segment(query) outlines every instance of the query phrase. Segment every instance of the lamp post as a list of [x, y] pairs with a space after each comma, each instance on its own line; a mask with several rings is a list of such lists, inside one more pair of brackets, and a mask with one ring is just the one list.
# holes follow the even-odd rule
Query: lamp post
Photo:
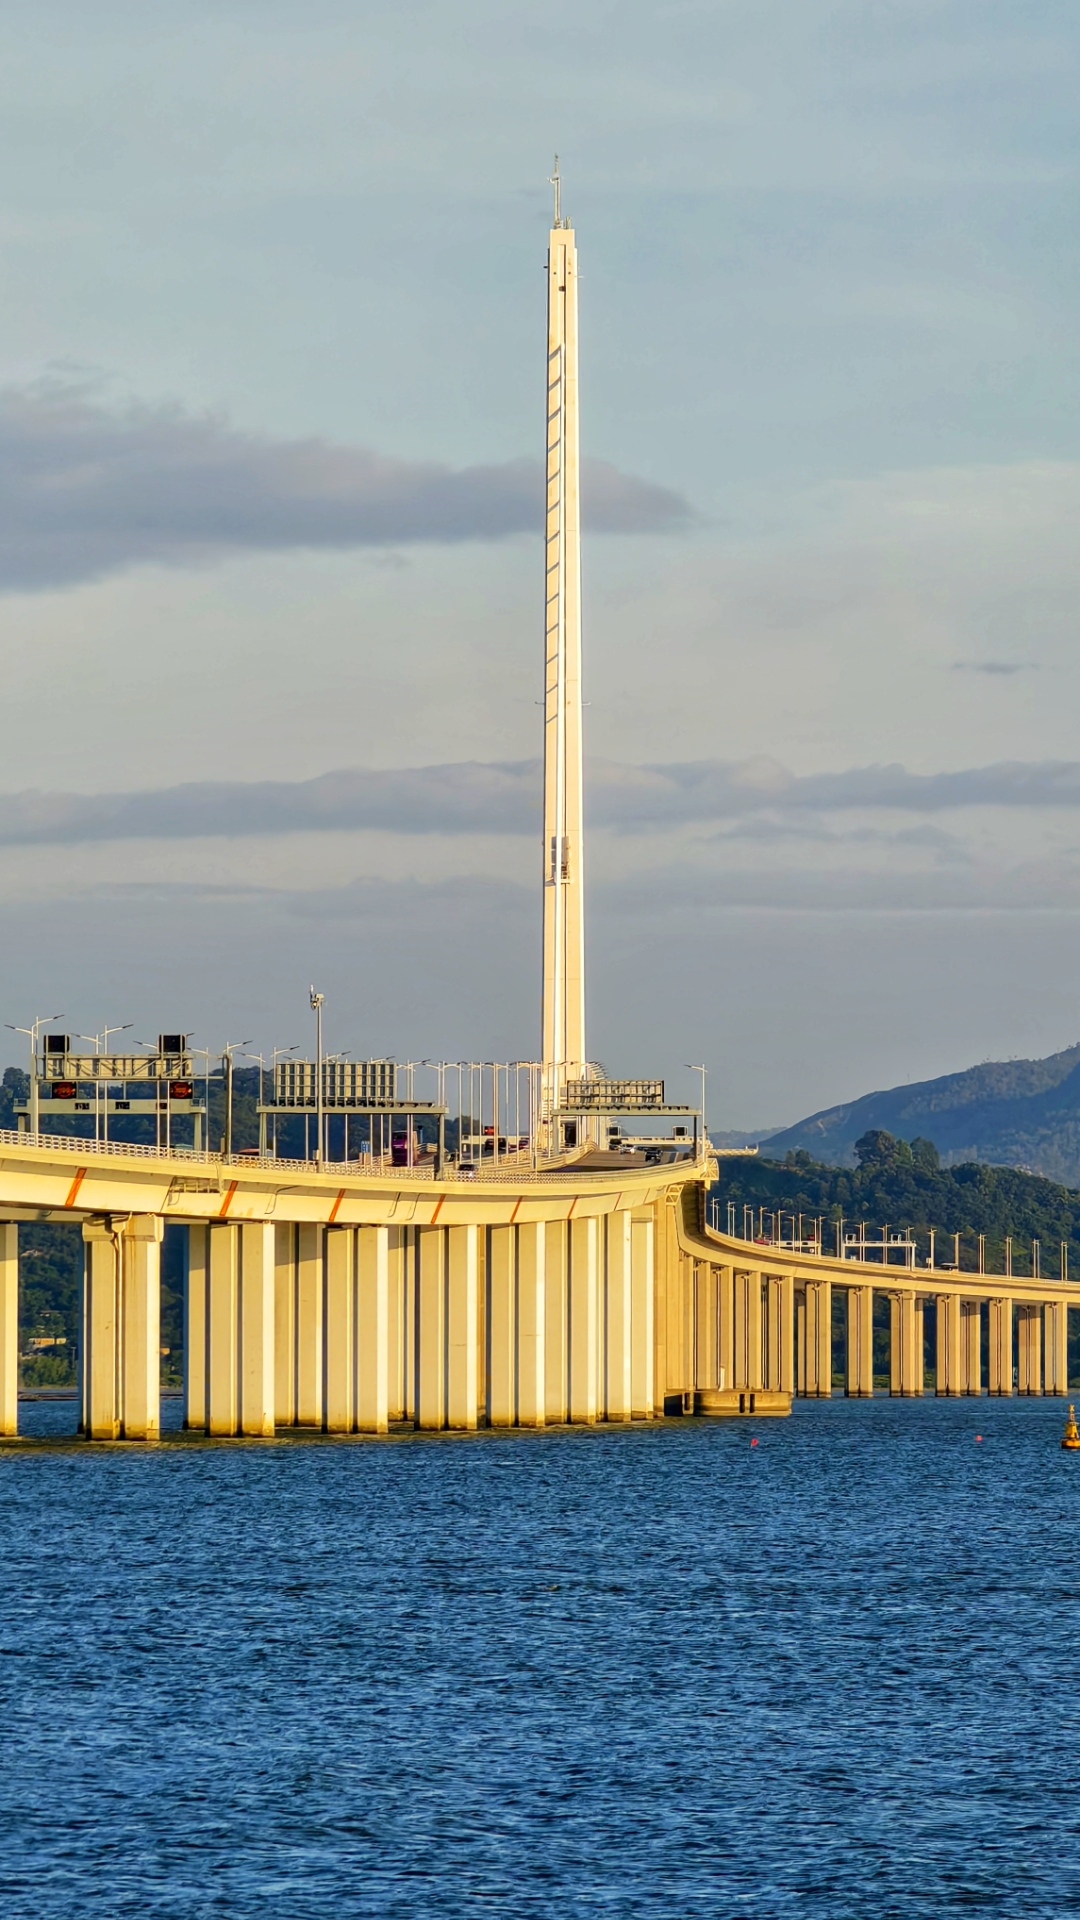
[[[265, 1067], [265, 1059], [263, 1055], [248, 1052], [245, 1056], [257, 1064], [259, 1069], [258, 1108], [262, 1109], [265, 1103], [263, 1086]], [[266, 1114], [260, 1111], [258, 1115], [259, 1125], [259, 1159], [266, 1158]]]
[[36, 1136], [39, 1130], [39, 1112], [37, 1074], [36, 1070], [38, 1037], [41, 1027], [61, 1018], [60, 1013], [49, 1016], [39, 1016], [34, 1019], [30, 1028], [24, 1029], [5, 1022], [9, 1030], [23, 1034], [30, 1039], [29, 1113], [30, 1133]]
[[[114, 1033], [130, 1030], [133, 1023], [126, 1023], [122, 1025], [104, 1029], [102, 1035], [82, 1035], [78, 1037], [93, 1043], [96, 1054], [107, 1053], [109, 1036]], [[108, 1101], [110, 1080], [104, 1082], [104, 1097], [101, 1135], [103, 1143], [108, 1142]], [[97, 1115], [99, 1082], [95, 1082], [95, 1122]], [[95, 1124], [95, 1135], [98, 1130]]]
[[[298, 1043], [286, 1048], [276, 1048], [272, 1049], [271, 1072], [271, 1093], [275, 1108], [278, 1103], [276, 1092], [276, 1066], [279, 1058], [284, 1058], [298, 1050]], [[278, 1147], [278, 1140], [277, 1127], [278, 1116], [276, 1110], [272, 1117], [272, 1156], [277, 1159]]]
[[310, 1005], [316, 1016], [316, 1115], [317, 1119], [316, 1162], [317, 1168], [321, 1168], [323, 1159], [323, 1085], [322, 1012], [325, 996], [311, 985], [309, 992]]
[[239, 1042], [226, 1043], [223, 1048], [222, 1065], [225, 1082], [225, 1141], [224, 1150], [227, 1157], [232, 1154], [233, 1121], [233, 1054], [235, 1050], [246, 1048], [250, 1043], [249, 1039]]
[[[707, 1152], [708, 1136], [706, 1118], [706, 1081], [707, 1069], [704, 1064], [685, 1063], [688, 1070], [701, 1074], [701, 1112], [700, 1116], [701, 1132], [701, 1148], [703, 1155]], [[695, 1149], [699, 1143], [695, 1137]], [[697, 1130], [695, 1125], [695, 1136]], [[697, 1155], [695, 1150], [695, 1159]]]

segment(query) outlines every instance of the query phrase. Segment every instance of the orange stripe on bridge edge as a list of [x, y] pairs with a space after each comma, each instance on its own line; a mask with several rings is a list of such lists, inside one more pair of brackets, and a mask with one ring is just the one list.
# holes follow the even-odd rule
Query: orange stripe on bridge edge
[[238, 1186], [238, 1180], [233, 1180], [228, 1187], [219, 1210], [217, 1218], [225, 1218], [228, 1213]]
[[345, 1189], [339, 1191], [335, 1200], [329, 1216], [328, 1224], [333, 1224], [337, 1216], [345, 1196]]
[[74, 1206], [82, 1184], [86, 1176], [88, 1169], [84, 1167], [77, 1170], [64, 1203], [64, 1208], [70, 1208]]

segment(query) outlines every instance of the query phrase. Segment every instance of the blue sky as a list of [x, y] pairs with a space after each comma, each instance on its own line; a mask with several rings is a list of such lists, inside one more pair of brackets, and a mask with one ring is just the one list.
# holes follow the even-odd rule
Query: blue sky
[[[540, 555], [530, 521], [541, 420], [543, 266], [552, 151], [559, 150], [582, 266], [588, 720], [593, 779], [592, 1039], [608, 1066], [628, 1073], [710, 1062], [717, 1121], [754, 1127], [895, 1081], [1075, 1041], [1080, 1025], [1071, 959], [1080, 900], [1077, 602], [1077, 17], [1065, 5], [1029, 4], [480, 4], [8, 3], [0, 90], [4, 307], [0, 338], [0, 632], [5, 700], [0, 836], [4, 1017], [24, 1025], [44, 995], [80, 1027], [123, 1018], [195, 1026], [212, 1045], [249, 1019], [261, 1044], [290, 1041], [312, 971], [332, 982], [337, 1042], [370, 1052], [527, 1053], [535, 1046], [537, 970], [528, 763], [536, 753]], [[328, 773], [368, 769], [388, 781], [330, 826], [310, 814]], [[257, 784], [283, 788], [263, 821]]]

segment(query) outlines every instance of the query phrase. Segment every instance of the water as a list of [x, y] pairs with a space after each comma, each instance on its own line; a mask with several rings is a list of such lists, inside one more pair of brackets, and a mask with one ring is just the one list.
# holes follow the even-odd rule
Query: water
[[[150, 1450], [46, 1444], [0, 1455], [1, 1909], [6, 1918], [333, 1920], [567, 1916], [617, 1920], [845, 1920], [845, 1916], [1055, 1916], [1075, 1910], [1079, 1880], [1080, 1457], [1061, 1454], [1059, 1401], [800, 1404], [790, 1421], [672, 1423], [655, 1430], [208, 1445], [177, 1440]], [[70, 1406], [24, 1408], [37, 1433], [70, 1429]]]

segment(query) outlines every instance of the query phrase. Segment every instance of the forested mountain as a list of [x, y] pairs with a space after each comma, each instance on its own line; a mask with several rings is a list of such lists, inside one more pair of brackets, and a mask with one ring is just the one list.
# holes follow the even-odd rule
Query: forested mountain
[[[713, 1198], [720, 1202], [719, 1228], [727, 1229], [727, 1203], [733, 1203], [735, 1231], [744, 1232], [744, 1208], [753, 1209], [754, 1228], [770, 1235], [775, 1212], [803, 1217], [805, 1233], [815, 1216], [824, 1219], [823, 1247], [829, 1253], [835, 1246], [835, 1225], [842, 1220], [849, 1230], [864, 1222], [875, 1238], [882, 1227], [915, 1230], [920, 1265], [926, 1258], [930, 1228], [937, 1234], [937, 1262], [952, 1259], [947, 1237], [960, 1234], [960, 1266], [974, 1271], [978, 1263], [978, 1236], [983, 1234], [986, 1271], [1003, 1271], [1005, 1238], [1012, 1240], [1013, 1272], [1024, 1276], [1032, 1271], [1032, 1241], [1038, 1241], [1042, 1275], [1049, 1278], [1059, 1272], [1061, 1242], [1067, 1246], [1069, 1275], [1080, 1279], [1080, 1193], [1039, 1176], [970, 1162], [949, 1168], [940, 1166], [934, 1144], [919, 1137], [910, 1143], [874, 1129], [858, 1139], [853, 1169], [817, 1163], [802, 1149], [775, 1159], [770, 1141], [768, 1158], [721, 1160]], [[791, 1219], [784, 1218], [783, 1234], [791, 1234]]]
[[1029, 1171], [1072, 1186], [1080, 1186], [1080, 1044], [1044, 1059], [988, 1062], [965, 1071], [869, 1094], [849, 1103], [821, 1111], [768, 1137], [769, 1159], [782, 1159], [787, 1152], [804, 1150], [821, 1163], [854, 1166], [856, 1141], [869, 1130], [883, 1130], [908, 1141], [920, 1136], [933, 1142], [945, 1167], [972, 1161]]

